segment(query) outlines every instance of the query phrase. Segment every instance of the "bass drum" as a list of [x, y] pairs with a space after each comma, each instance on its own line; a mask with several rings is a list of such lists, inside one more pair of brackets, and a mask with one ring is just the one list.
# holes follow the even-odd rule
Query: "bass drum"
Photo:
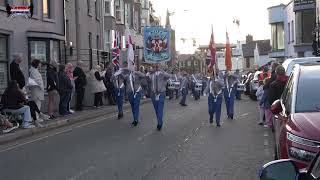
[[202, 84], [200, 83], [196, 83], [195, 88], [196, 91], [202, 91]]

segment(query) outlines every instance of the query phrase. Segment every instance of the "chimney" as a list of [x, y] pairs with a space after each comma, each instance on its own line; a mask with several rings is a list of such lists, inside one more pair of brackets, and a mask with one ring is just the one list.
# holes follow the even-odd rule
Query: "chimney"
[[252, 42], [253, 40], [253, 36], [249, 34], [249, 35], [246, 36], [246, 43]]

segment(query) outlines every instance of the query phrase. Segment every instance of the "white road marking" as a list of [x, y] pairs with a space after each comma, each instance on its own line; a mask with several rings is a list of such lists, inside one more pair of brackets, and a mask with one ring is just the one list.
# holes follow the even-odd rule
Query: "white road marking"
[[138, 141], [142, 141], [144, 139], [148, 136], [152, 134], [154, 131], [155, 130], [151, 130], [149, 131], [142, 136], [138, 138]]
[[[53, 137], [58, 135], [61, 134], [71, 131], [75, 129], [83, 127], [99, 122], [113, 118], [117, 117], [117, 115], [111, 115], [113, 116], [109, 116], [109, 117], [96, 120], [88, 122], [89, 123], [84, 123], [77, 126], [66, 129], [55, 133], [38, 138], [33, 140], [27, 141], [23, 143], [14, 145], [9, 147], [2, 150], [0, 150], [0, 154], [1, 153], [15, 149], [16, 149], [23, 146], [34, 143], [40, 141], [41, 141], [50, 137]], [[126, 111], [123, 113], [127, 113], [130, 111]]]
[[71, 178], [67, 178], [67, 180], [74, 180], [78, 179], [85, 174], [86, 174], [91, 171], [95, 169], [95, 167], [91, 166], [89, 167], [84, 170], [79, 172], [79, 173], [72, 177]]
[[268, 146], [269, 144], [268, 140], [266, 138], [264, 141], [264, 146]]
[[265, 132], [264, 135], [264, 137], [268, 137], [269, 136], [268, 132]]
[[250, 113], [245, 113], [240, 116], [242, 117], [250, 115], [248, 114]]

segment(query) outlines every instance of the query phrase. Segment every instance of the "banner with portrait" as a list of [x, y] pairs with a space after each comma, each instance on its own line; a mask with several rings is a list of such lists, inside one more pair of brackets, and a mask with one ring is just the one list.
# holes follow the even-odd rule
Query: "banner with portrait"
[[170, 28], [156, 27], [145, 27], [144, 30], [144, 54], [145, 62], [150, 63], [159, 63], [166, 62], [171, 60], [171, 46], [170, 39], [171, 41], [170, 32], [171, 32]]

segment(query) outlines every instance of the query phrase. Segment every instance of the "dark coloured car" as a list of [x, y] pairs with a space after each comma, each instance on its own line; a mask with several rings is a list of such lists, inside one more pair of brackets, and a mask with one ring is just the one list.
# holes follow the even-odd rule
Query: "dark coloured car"
[[298, 168], [306, 168], [314, 158], [320, 149], [320, 65], [296, 65], [283, 92], [281, 99], [276, 101], [271, 107], [272, 111], [275, 115], [274, 121], [275, 141], [275, 150], [276, 158], [281, 159], [290, 159], [294, 161]]

